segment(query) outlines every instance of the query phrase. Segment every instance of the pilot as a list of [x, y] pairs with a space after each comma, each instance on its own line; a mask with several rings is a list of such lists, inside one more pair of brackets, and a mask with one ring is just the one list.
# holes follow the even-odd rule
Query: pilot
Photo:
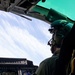
[[[75, 49], [75, 22], [74, 22], [70, 24], [71, 30], [63, 40], [63, 42], [61, 46], [59, 57], [56, 61], [55, 67], [53, 75], [75, 75], [75, 67], [74, 69], [75, 62], [74, 64], [72, 63], [73, 61], [72, 62], [73, 58], [75, 59], [75, 57], [73, 57], [72, 56], [73, 52]], [[70, 65], [71, 68], [69, 73], [65, 73], [67, 72], [66, 69], [67, 71], [67, 66], [69, 62], [71, 66]], [[68, 67], [68, 69], [69, 69], [69, 68]]]
[[49, 40], [48, 45], [50, 45], [51, 49], [52, 54], [53, 53], [52, 57], [50, 57], [42, 61], [39, 66], [35, 73], [37, 75], [53, 75], [55, 67], [56, 63], [55, 65], [57, 59], [58, 59], [60, 51], [61, 46], [63, 42], [63, 40], [65, 37], [66, 36], [67, 36], [71, 29], [73, 25], [72, 23], [68, 22], [65, 20], [58, 20], [54, 21], [51, 25], [51, 28], [49, 30], [50, 33], [52, 33], [52, 39]]

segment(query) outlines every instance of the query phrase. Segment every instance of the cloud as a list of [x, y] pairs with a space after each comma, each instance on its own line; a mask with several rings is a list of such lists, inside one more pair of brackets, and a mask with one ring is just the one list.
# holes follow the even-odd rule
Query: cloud
[[1, 19], [0, 17], [0, 57], [7, 57], [22, 58], [27, 58], [29, 60], [33, 61], [33, 63], [38, 65], [42, 60], [52, 55], [49, 50], [50, 48], [50, 47], [46, 45], [48, 41], [51, 37], [50, 33], [48, 32], [49, 26], [48, 24], [42, 21], [35, 19], [32, 18], [32, 21], [30, 21], [21, 17], [11, 13], [7, 13], [2, 11], [0, 11], [1, 14], [0, 15]]

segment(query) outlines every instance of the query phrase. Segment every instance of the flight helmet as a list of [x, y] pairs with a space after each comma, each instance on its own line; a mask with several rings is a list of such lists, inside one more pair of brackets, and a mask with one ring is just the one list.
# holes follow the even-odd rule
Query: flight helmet
[[53, 34], [52, 39], [49, 40], [48, 45], [50, 45], [52, 48], [53, 52], [52, 53], [54, 52], [53, 47], [56, 46], [59, 48], [60, 48], [62, 43], [61, 43], [65, 36], [66, 37], [67, 36], [73, 26], [73, 23], [69, 22], [65, 20], [58, 20], [54, 21], [51, 25], [51, 29], [50, 27], [49, 32]]

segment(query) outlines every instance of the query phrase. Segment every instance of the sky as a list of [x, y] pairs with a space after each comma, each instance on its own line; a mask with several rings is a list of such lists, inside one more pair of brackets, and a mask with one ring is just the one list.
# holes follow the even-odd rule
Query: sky
[[47, 45], [48, 40], [50, 39], [52, 35], [48, 32], [48, 30], [50, 27], [50, 25], [49, 24], [44, 22], [40, 20], [29, 17], [27, 17], [33, 20], [31, 21], [29, 20], [21, 17], [12, 13], [8, 12], [0, 11], [0, 57], [3, 58], [1, 57], [6, 58], [25, 58], [34, 62], [32, 63], [35, 65], [39, 65], [41, 61], [47, 58], [52, 56], [52, 53], [50, 51], [50, 46]]
[[75, 13], [75, 0], [55, 0], [57, 1], [53, 0], [47, 0], [44, 2], [41, 1], [37, 4], [39, 5], [49, 9], [52, 8], [61, 13], [69, 17], [70, 19], [75, 20], [75, 15], [74, 17]]

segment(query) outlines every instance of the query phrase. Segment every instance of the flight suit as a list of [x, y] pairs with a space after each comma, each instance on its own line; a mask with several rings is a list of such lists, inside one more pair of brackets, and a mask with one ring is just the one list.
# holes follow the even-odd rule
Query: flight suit
[[48, 58], [41, 62], [35, 74], [38, 75], [52, 75], [53, 71], [55, 67], [55, 63], [57, 58], [58, 58], [59, 55], [58, 54], [54, 54], [52, 57]]

